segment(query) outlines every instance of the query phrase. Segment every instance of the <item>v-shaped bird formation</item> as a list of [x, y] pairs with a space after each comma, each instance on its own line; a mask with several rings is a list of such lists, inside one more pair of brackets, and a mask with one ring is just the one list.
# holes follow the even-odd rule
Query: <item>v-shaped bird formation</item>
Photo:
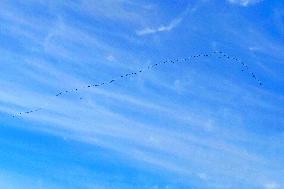
[[[127, 73], [119, 76], [118, 78], [114, 78], [104, 82], [100, 83], [91, 84], [84, 86], [81, 88], [76, 88], [68, 90], [58, 92], [55, 96], [55, 97], [59, 97], [63, 96], [68, 93], [73, 93], [86, 88], [102, 87], [102, 86], [111, 84], [120, 80], [131, 77], [134, 77], [142, 73], [164, 64], [175, 64], [184, 62], [186, 63], [190, 63], [190, 61], [197, 59], [201, 57], [213, 57], [213, 56], [219, 59], [225, 59], [226, 61], [230, 61], [241, 64], [242, 68], [241, 71], [243, 72], [245, 71], [249, 73], [249, 74], [258, 84], [261, 87], [262, 83], [256, 76], [254, 72], [251, 72], [247, 65], [242, 61], [239, 59], [235, 57], [230, 56], [225, 53], [221, 51], [213, 51], [215, 52], [193, 55], [187, 58], [176, 59], [161, 61], [163, 62], [153, 64], [149, 66], [148, 66], [144, 69], [137, 70], [136, 72]], [[43, 106], [36, 109], [17, 113], [11, 116], [14, 116], [12, 117], [22, 116], [26, 114], [31, 114], [39, 111], [43, 109], [44, 108]], [[80, 100], [82, 99], [81, 97]]]

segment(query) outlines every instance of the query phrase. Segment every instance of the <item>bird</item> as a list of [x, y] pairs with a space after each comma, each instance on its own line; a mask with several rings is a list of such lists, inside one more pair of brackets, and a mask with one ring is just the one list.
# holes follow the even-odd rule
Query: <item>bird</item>
[[[209, 54], [204, 53], [195, 55], [191, 55], [190, 58], [178, 59], [167, 60], [163, 61], [164, 64], [169, 63], [173, 63], [173, 64], [177, 63], [181, 61], [187, 61], [190, 63], [191, 58], [197, 58], [202, 56], [204, 57], [208, 57], [213, 55], [214, 54], [216, 54], [216, 57], [220, 59], [221, 58], [223, 58], [235, 60], [236, 63], [240, 63], [248, 70], [250, 70], [246, 64], [237, 58], [236, 57], [232, 57], [228, 55], [221, 51], [215, 51], [214, 50], [213, 54]], [[37, 109], [29, 111], [21, 112], [20, 112], [12, 116], [18, 115], [27, 114], [28, 114], [36, 112], [42, 109], [43, 108], [39, 108]], [[253, 72], [251, 72], [251, 77], [258, 81], [258, 83], [261, 87], [262, 83], [258, 78], [257, 80], [257, 78]], [[137, 75], [137, 72], [131, 72], [133, 73], [129, 73], [120, 76], [121, 78], [132, 75]], [[89, 88], [92, 86], [98, 87], [106, 84], [104, 81], [103, 83], [99, 84], [88, 85], [87, 87]], [[156, 66], [160, 66], [162, 64], [158, 63], [156, 63], [151, 66], [150, 64], [147, 68], [147, 69], [151, 69]], [[74, 89], [67, 91], [69, 90], [65, 90], [65, 93], [71, 93], [72, 91], [78, 91], [77, 87], [75, 90]], [[55, 95], [56, 96], [58, 96], [63, 95], [64, 91], [62, 91]], [[115, 81], [114, 78], [107, 83], [111, 83]], [[146, 71], [147, 70], [141, 70], [140, 68], [139, 73]], [[244, 70], [245, 69], [241, 69], [242, 73]], [[83, 99], [82, 97], [79, 99]]]

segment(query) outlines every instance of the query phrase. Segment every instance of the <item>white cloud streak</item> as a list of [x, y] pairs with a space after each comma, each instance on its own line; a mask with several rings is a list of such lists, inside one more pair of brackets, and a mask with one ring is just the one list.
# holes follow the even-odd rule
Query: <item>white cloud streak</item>
[[229, 0], [227, 1], [233, 4], [237, 4], [245, 7], [247, 6], [256, 4], [261, 2], [262, 1], [264, 0]]
[[[168, 32], [177, 27], [183, 20], [187, 15], [190, 10], [188, 6], [185, 11], [179, 16], [173, 19], [170, 23], [166, 25], [162, 25], [156, 28], [154, 27], [147, 27], [141, 30], [136, 31], [136, 34], [139, 36], [147, 35], [152, 34], [163, 32]], [[194, 10], [193, 8], [192, 10]]]
[[163, 25], [157, 28], [147, 28], [140, 30], [135, 33], [138, 33], [136, 34], [140, 36], [144, 35], [153, 34], [161, 32], [166, 32], [170, 31], [176, 27], [180, 24], [183, 18], [177, 18], [173, 20], [167, 25], [163, 26]]

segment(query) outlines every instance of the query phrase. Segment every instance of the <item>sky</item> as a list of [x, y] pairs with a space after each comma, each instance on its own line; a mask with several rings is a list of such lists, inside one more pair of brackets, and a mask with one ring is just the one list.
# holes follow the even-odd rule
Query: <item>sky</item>
[[[181, 189], [185, 188], [200, 189], [284, 189], [284, 24], [284, 0], [158, 0], [83, 0], [61, 1], [37, 0], [0, 0], [0, 188], [11, 189], [29, 188], [34, 189], [60, 189], [64, 188], [101, 189]], [[195, 55], [211, 53], [216, 51], [221, 51], [244, 62], [263, 84], [260, 86], [242, 66], [231, 59], [221, 59], [215, 56], [201, 57], [178, 63], [159, 64], [164, 61], [188, 58]], [[135, 72], [141, 69], [146, 70], [140, 74], [118, 80], [108, 85], [86, 88], [91, 84], [106, 82], [123, 74]], [[55, 97], [58, 92], [76, 88], [80, 90]], [[32, 113], [19, 115], [19, 113], [40, 108], [43, 109]], [[152, 69], [146, 69], [156, 63], [160, 65]]]

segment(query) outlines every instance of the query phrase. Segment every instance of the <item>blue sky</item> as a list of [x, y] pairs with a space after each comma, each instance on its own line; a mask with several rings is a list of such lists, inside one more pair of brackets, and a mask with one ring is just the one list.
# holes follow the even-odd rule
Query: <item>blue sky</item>
[[[180, 0], [166, 1], [96, 0], [52, 1], [39, 0], [0, 0], [0, 87], [0, 188], [10, 189], [27, 188], [35, 189], [44, 188], [56, 189], [61, 188], [108, 189], [118, 188], [159, 189], [191, 188], [198, 189], [240, 189], [279, 189], [284, 188], [284, 51], [284, 2], [280, 0]], [[242, 72], [242, 66], [230, 60], [222, 60], [215, 57], [202, 57], [189, 63], [173, 64], [166, 64], [133, 77], [123, 79], [110, 85], [94, 88], [85, 88], [88, 84], [103, 82], [118, 77], [122, 74], [132, 72], [167, 59], [185, 58], [202, 53], [210, 53], [214, 51], [222, 51], [244, 61], [263, 83], [260, 87], [247, 72]], [[13, 113], [44, 107], [41, 111], [12, 118]], [[79, 87], [79, 92], [55, 97], [58, 92]]]

